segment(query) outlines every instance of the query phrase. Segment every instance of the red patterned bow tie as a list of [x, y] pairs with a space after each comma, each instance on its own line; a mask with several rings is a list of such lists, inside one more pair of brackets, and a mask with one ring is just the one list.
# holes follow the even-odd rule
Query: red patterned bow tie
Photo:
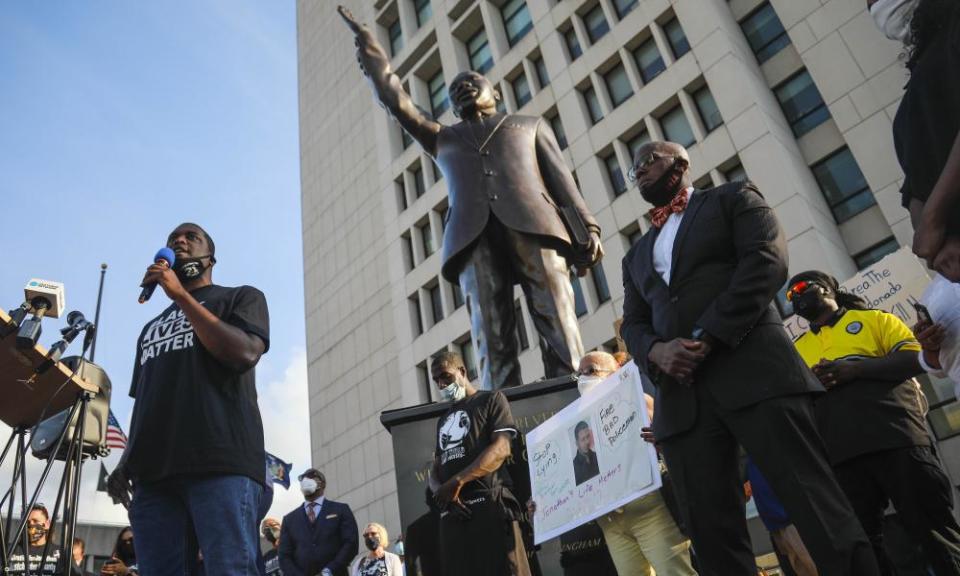
[[649, 213], [653, 227], [661, 228], [668, 219], [671, 214], [676, 213], [681, 213], [686, 209], [688, 202], [688, 192], [685, 188], [673, 198], [670, 203], [664, 206], [652, 208]]

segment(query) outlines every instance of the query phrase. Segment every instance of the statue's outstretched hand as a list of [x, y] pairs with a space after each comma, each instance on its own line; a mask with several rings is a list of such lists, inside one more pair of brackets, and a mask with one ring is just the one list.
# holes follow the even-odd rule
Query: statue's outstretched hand
[[350, 10], [340, 4], [337, 9], [339, 15], [355, 37], [354, 42], [357, 48], [356, 57], [364, 75], [369, 75], [371, 70], [377, 71], [381, 65], [377, 64], [389, 62], [389, 57], [376, 39], [373, 33], [367, 25], [358, 22]]
[[363, 25], [357, 22], [351, 11], [343, 5], [338, 5], [337, 11], [345, 23], [355, 35], [360, 35], [362, 30]]

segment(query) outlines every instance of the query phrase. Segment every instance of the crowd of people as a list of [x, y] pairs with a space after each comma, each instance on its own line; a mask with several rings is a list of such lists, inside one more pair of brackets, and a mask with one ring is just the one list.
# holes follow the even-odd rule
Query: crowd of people
[[[752, 495], [785, 572], [800, 575], [895, 575], [884, 541], [884, 516], [890, 505], [932, 574], [960, 576], [960, 530], [954, 514], [952, 489], [926, 425], [926, 401], [914, 378], [926, 372], [960, 381], [960, 8], [955, 0], [866, 0], [880, 30], [906, 47], [909, 80], [895, 119], [893, 136], [905, 178], [901, 196], [914, 224], [913, 250], [937, 274], [918, 306], [920, 321], [912, 327], [842, 290], [836, 277], [815, 269], [788, 277], [787, 244], [776, 215], [753, 183], [738, 180], [705, 190], [692, 186], [689, 154], [675, 142], [650, 142], [637, 149], [629, 176], [649, 204], [651, 227], [623, 258], [624, 303], [621, 335], [630, 357], [657, 392], [646, 400], [652, 427], [642, 432], [657, 447], [664, 486], [576, 529], [594, 544], [561, 554], [565, 574], [748, 576], [757, 574], [743, 503]], [[386, 527], [372, 522], [360, 530], [349, 505], [326, 498], [327, 477], [312, 467], [297, 478], [305, 501], [281, 520], [264, 518], [271, 498], [264, 476], [263, 429], [257, 405], [254, 367], [269, 349], [269, 318], [265, 296], [253, 286], [225, 287], [212, 283], [216, 247], [208, 231], [186, 222], [170, 233], [166, 243], [177, 255], [172, 267], [160, 261], [149, 267], [142, 282], [159, 285], [172, 304], [145, 326], [139, 338], [130, 393], [135, 399], [128, 446], [107, 484], [110, 495], [129, 509], [130, 527], [122, 529], [100, 576], [201, 574], [315, 576], [524, 576], [541, 574], [529, 533], [537, 502], [519, 502], [507, 470], [519, 431], [503, 392], [473, 387], [461, 356], [445, 350], [432, 358], [429, 372], [447, 408], [438, 420], [424, 514], [391, 546]], [[43, 505], [27, 512], [28, 545], [12, 557], [5, 574], [81, 574], [86, 545], [78, 538], [68, 559], [49, 541], [50, 517]], [[577, 349], [560, 317], [542, 318], [551, 352], [549, 371], [574, 370], [582, 397], [627, 361], [599, 351], [581, 355], [572, 367], [561, 356]], [[495, 114], [496, 90], [484, 76], [470, 72], [452, 84], [458, 113], [481, 122]], [[389, 85], [389, 66], [371, 59], [383, 51], [367, 28], [342, 9], [341, 15], [356, 35], [363, 66], [379, 65]], [[576, 428], [578, 483], [597, 475], [592, 432], [586, 424]], [[793, 309], [810, 324], [810, 330], [792, 342], [773, 300], [784, 284]], [[589, 217], [577, 266], [589, 266], [602, 258], [598, 225]], [[506, 357], [487, 367], [483, 381], [509, 383], [520, 376]], [[419, 142], [438, 146], [439, 126], [409, 124]], [[537, 122], [539, 155], [553, 157], [554, 137]], [[521, 234], [509, 233], [515, 251], [531, 250]], [[483, 288], [476, 274], [468, 281], [471, 294]], [[548, 283], [553, 273], [527, 271]], [[261, 554], [260, 535], [271, 545]]]

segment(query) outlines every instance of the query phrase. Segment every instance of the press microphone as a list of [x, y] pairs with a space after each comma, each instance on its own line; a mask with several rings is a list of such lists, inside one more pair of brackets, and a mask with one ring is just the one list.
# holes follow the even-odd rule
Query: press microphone
[[[167, 247], [162, 247], [156, 254], [154, 258], [154, 264], [162, 264], [169, 268], [172, 267], [175, 261], [175, 256], [174, 251]], [[139, 296], [138, 302], [142, 304], [151, 298], [157, 284], [155, 281], [142, 286], [142, 290]]]

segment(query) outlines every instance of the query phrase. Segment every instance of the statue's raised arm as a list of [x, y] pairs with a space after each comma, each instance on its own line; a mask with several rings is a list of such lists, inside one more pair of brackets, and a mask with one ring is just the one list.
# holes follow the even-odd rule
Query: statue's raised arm
[[391, 69], [389, 57], [368, 26], [357, 22], [350, 10], [341, 5], [337, 9], [339, 14], [355, 37], [357, 59], [364, 74], [370, 81], [377, 99], [398, 121], [401, 125], [421, 146], [425, 151], [435, 157], [436, 151], [437, 136], [442, 126], [422, 112], [405, 91], [397, 74]]

